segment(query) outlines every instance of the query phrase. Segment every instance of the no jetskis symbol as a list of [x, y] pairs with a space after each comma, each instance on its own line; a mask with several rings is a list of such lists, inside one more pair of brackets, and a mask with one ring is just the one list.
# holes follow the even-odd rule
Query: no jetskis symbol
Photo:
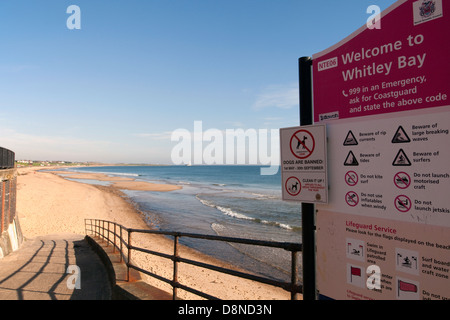
[[309, 157], [313, 153], [315, 146], [315, 140], [312, 134], [308, 131], [303, 129], [295, 132], [292, 136], [290, 140], [290, 150], [294, 156], [300, 159], [305, 159]]
[[403, 212], [408, 212], [411, 208], [412, 203], [411, 202], [410, 198], [405, 195], [400, 195], [395, 198], [395, 206], [398, 211]]

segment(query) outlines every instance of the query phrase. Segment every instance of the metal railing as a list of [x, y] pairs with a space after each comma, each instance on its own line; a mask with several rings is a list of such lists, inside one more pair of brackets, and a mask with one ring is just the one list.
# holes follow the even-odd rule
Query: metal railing
[[15, 167], [15, 153], [12, 151], [5, 148], [0, 147], [0, 169], [10, 169]]
[[[267, 241], [199, 234], [176, 232], [152, 230], [147, 230], [127, 228], [117, 223], [110, 221], [95, 219], [85, 219], [85, 224], [86, 234], [90, 234], [98, 237], [108, 244], [113, 244], [113, 251], [118, 250], [120, 254], [120, 261], [125, 263], [127, 267], [128, 279], [129, 280], [130, 269], [134, 269], [147, 275], [171, 285], [173, 289], [173, 300], [177, 299], [177, 289], [181, 289], [207, 299], [217, 300], [218, 298], [182, 284], [178, 280], [178, 263], [184, 263], [231, 275], [282, 288], [291, 293], [291, 299], [294, 300], [298, 299], [298, 294], [302, 292], [302, 286], [298, 284], [298, 271], [297, 260], [298, 254], [303, 249], [300, 243], [294, 243]], [[178, 244], [179, 237], [183, 237], [243, 244], [283, 249], [291, 252], [291, 282], [285, 282], [244, 272], [213, 265], [202, 262], [184, 258], [179, 255]], [[137, 251], [171, 260], [173, 263], [173, 275], [171, 280], [144, 269], [133, 263], [132, 256], [132, 251]], [[156, 234], [173, 237], [173, 241], [174, 247], [173, 254], [168, 254], [152, 250], [148, 248], [144, 248], [133, 246], [132, 241], [132, 233], [149, 234]]]

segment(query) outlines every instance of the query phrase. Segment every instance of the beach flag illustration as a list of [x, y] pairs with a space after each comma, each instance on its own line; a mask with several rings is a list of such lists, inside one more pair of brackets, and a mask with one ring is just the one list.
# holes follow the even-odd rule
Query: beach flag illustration
[[400, 296], [400, 291], [408, 292], [417, 293], [418, 290], [417, 285], [405, 281], [399, 280], [398, 281], [398, 296]]
[[351, 266], [350, 269], [350, 282], [354, 281], [353, 280], [353, 276], [357, 276], [361, 277], [361, 270], [360, 268]]

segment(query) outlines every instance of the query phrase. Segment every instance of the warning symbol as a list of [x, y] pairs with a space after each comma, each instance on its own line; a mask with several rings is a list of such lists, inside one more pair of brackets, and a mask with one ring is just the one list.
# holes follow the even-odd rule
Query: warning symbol
[[408, 188], [411, 183], [411, 179], [409, 175], [405, 172], [399, 172], [394, 175], [394, 185], [401, 189], [405, 189]]
[[292, 196], [295, 196], [299, 194], [301, 190], [301, 184], [298, 178], [294, 177], [291, 177], [287, 179], [285, 183], [285, 188], [288, 193]]
[[410, 210], [411, 206], [411, 201], [407, 196], [403, 195], [400, 195], [395, 198], [395, 206], [399, 212], [406, 212]]
[[392, 140], [392, 143], [408, 143], [411, 141], [409, 137], [406, 133], [402, 126], [399, 126]]
[[346, 183], [350, 186], [355, 186], [358, 182], [358, 176], [356, 172], [352, 171], [348, 171], [345, 175], [345, 179]]
[[292, 136], [290, 140], [290, 149], [293, 155], [298, 158], [303, 159], [307, 158], [313, 153], [315, 146], [315, 140], [313, 135], [309, 131], [305, 130], [297, 130]]
[[348, 154], [346, 159], [344, 163], [345, 166], [358, 166], [359, 164], [359, 163], [356, 158], [352, 151], [351, 150]]
[[357, 205], [359, 203], [359, 199], [358, 195], [354, 192], [353, 191], [349, 191], [345, 196], [345, 200], [348, 205], [353, 207]]
[[395, 158], [392, 164], [394, 166], [411, 166], [411, 162], [410, 161], [403, 150], [404, 149], [400, 149]]
[[347, 135], [344, 141], [343, 145], [346, 146], [358, 145], [358, 143], [354, 135], [351, 130], [350, 130]]

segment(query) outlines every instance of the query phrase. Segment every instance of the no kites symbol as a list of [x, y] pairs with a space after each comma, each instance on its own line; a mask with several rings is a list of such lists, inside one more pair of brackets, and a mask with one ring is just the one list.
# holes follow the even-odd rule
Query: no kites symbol
[[290, 150], [294, 156], [300, 159], [305, 159], [309, 157], [313, 153], [315, 146], [315, 141], [313, 135], [309, 131], [305, 130], [297, 130], [292, 136], [290, 140]]

